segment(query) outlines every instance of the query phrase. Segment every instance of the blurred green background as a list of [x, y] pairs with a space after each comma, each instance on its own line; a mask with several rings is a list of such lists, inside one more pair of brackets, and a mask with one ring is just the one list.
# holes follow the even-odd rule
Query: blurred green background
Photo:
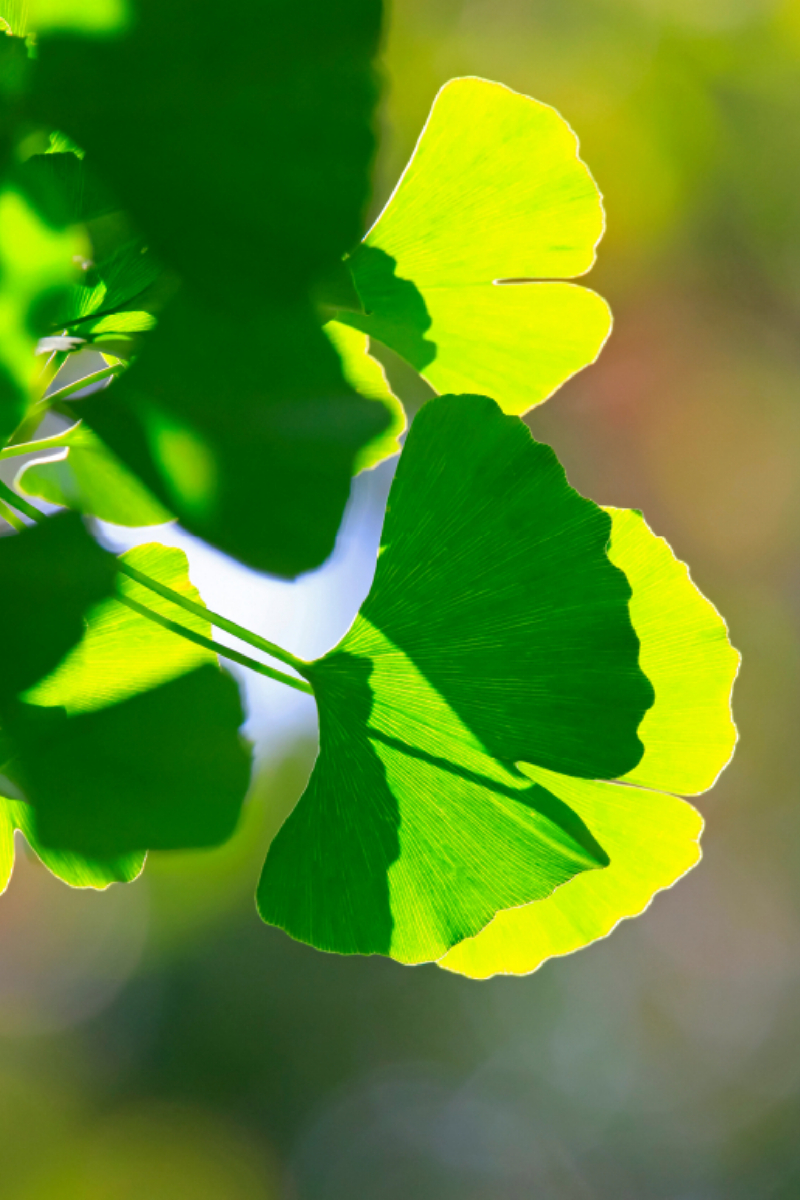
[[[529, 418], [534, 435], [555, 445], [575, 486], [601, 503], [637, 507], [691, 566], [694, 579], [725, 615], [745, 663], [735, 696], [742, 742], [734, 763], [700, 806], [708, 821], [703, 864], [641, 917], [575, 957], [549, 963], [533, 977], [474, 984], [437, 970], [320, 955], [259, 924], [251, 898], [270, 831], [297, 797], [314, 757], [313, 709], [278, 710], [285, 696], [254, 696], [253, 733], [261, 737], [261, 770], [244, 826], [229, 847], [212, 854], [154, 858], [140, 883], [101, 894], [70, 892], [31, 861], [21, 861], [0, 908], [0, 1194], [4, 1200], [174, 1200], [529, 1200], [791, 1200], [800, 1195], [800, 694], [800, 3], [784, 0], [399, 0], [389, 18], [385, 52], [384, 142], [376, 170], [375, 212], [390, 193], [441, 83], [462, 73], [494, 78], [559, 108], [581, 137], [582, 152], [606, 197], [608, 232], [589, 282], [613, 304], [617, 327], [600, 361]], [[231, 610], [271, 635], [306, 604], [291, 648], [319, 653], [346, 626], [367, 586], [389, 471], [362, 480], [336, 562], [308, 584], [248, 588], [241, 574], [226, 576]], [[193, 569], [218, 576], [219, 563], [192, 557]]]

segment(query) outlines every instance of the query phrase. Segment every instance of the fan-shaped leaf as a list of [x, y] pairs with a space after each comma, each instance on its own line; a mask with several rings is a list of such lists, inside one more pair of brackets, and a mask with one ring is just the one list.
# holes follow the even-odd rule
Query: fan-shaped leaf
[[555, 110], [498, 84], [471, 78], [453, 80], [439, 92], [412, 158], [383, 213], [349, 262], [367, 316], [343, 311], [338, 317], [398, 351], [439, 391], [491, 393], [506, 413], [522, 413], [546, 398], [570, 376], [595, 360], [608, 334], [612, 318], [604, 301], [592, 291], [558, 281], [581, 275], [593, 265], [595, 247], [603, 231], [603, 214], [597, 187], [579, 157], [576, 136]]
[[546, 789], [532, 785], [512, 767], [516, 759], [533, 759], [583, 776], [633, 767], [642, 754], [636, 730], [653, 692], [637, 666], [638, 644], [626, 609], [630, 588], [605, 554], [610, 518], [570, 488], [552, 450], [533, 441], [526, 427], [484, 397], [445, 397], [426, 404], [413, 425], [393, 484], [374, 584], [353, 627], [336, 650], [307, 669], [320, 706], [321, 754], [307, 791], [270, 848], [257, 897], [263, 918], [316, 945], [341, 952], [383, 952], [405, 961], [427, 960], [469, 928], [479, 931], [498, 907], [542, 897], [578, 872], [607, 860], [573, 812]]
[[18, 191], [10, 187], [0, 189], [0, 441], [5, 442], [23, 418], [34, 391], [34, 386], [43, 365], [35, 356], [37, 338], [49, 331], [50, 323], [60, 301], [63, 290], [74, 278], [76, 271], [73, 259], [86, 251], [85, 239], [73, 230], [58, 231], [45, 224]]
[[[218, 844], [234, 829], [249, 779], [249, 755], [237, 731], [244, 718], [235, 682], [218, 670], [215, 653], [184, 640], [112, 598], [90, 610], [85, 636], [52, 674], [27, 691], [23, 703], [7, 710], [6, 729], [13, 747], [12, 776], [32, 805], [34, 823], [30, 827], [38, 846], [91, 859], [112, 860], [139, 850]], [[124, 556], [125, 560], [198, 604], [199, 596], [188, 580], [186, 557], [181, 551], [156, 544], [136, 548]], [[175, 619], [175, 606], [125, 576], [118, 581], [122, 595]], [[208, 637], [210, 623], [181, 611], [182, 624]]]
[[671, 885], [700, 859], [701, 816], [686, 802], [666, 793], [628, 786], [631, 782], [693, 794], [709, 787], [731, 756], [736, 734], [730, 714], [730, 694], [740, 659], [728, 640], [724, 621], [690, 581], [685, 565], [676, 560], [666, 542], [654, 536], [637, 512], [612, 509], [613, 527], [609, 558], [624, 570], [632, 587], [631, 618], [641, 641], [641, 663], [655, 687], [656, 702], [645, 715], [639, 731], [646, 748], [640, 764], [619, 783], [580, 781], [528, 766], [522, 768], [527, 776], [549, 789], [579, 814], [610, 855], [611, 865], [603, 872], [573, 880], [545, 901], [499, 914], [479, 935], [456, 946], [441, 960], [441, 967], [477, 978], [500, 973], [522, 974], [534, 971], [547, 957], [569, 953], [609, 933], [621, 919], [641, 913], [657, 891]]

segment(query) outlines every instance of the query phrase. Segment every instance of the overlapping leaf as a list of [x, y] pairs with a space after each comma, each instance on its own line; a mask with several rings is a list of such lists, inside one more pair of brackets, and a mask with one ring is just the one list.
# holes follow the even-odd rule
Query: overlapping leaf
[[[63, 657], [66, 600], [71, 593], [46, 572], [36, 582], [48, 590], [42, 606], [60, 637], [57, 654], [48, 650], [46, 672], [23, 644], [25, 693], [5, 705], [3, 716], [9, 752], [3, 771], [21, 789], [33, 813], [25, 830], [39, 851], [52, 851], [60, 874], [72, 869], [94, 878], [136, 872], [128, 855], [150, 849], [216, 844], [226, 839], [234, 829], [249, 779], [249, 755], [237, 731], [244, 719], [235, 682], [219, 671], [214, 653], [180, 638], [112, 595], [92, 606], [83, 598], [89, 627], [68, 625], [72, 650]], [[184, 553], [155, 544], [130, 551], [125, 560], [197, 603], [200, 599], [189, 583]], [[0, 545], [0, 555], [60, 529], [78, 530], [80, 519], [68, 513]], [[119, 585], [126, 600], [175, 618], [175, 607], [126, 577]], [[183, 625], [208, 637], [209, 623], [181, 612]], [[83, 534], [105, 566], [115, 561]], [[35, 609], [29, 623], [38, 623]]]
[[587, 272], [594, 262], [595, 247], [603, 232], [603, 214], [598, 189], [577, 153], [577, 138], [556, 110], [493, 82], [469, 78], [452, 80], [439, 92], [412, 158], [381, 216], [348, 262], [366, 314], [343, 310], [338, 319], [366, 332], [400, 354], [440, 392], [479, 392], [492, 395], [507, 413], [522, 413], [546, 398], [567, 379], [595, 359], [608, 335], [612, 318], [604, 301], [595, 293], [565, 281]]
[[621, 919], [639, 914], [658, 890], [669, 886], [699, 861], [702, 819], [694, 808], [666, 791], [695, 795], [710, 787], [732, 754], [736, 733], [731, 717], [730, 695], [739, 660], [728, 639], [724, 622], [691, 582], [685, 566], [674, 558], [667, 544], [652, 534], [638, 513], [612, 509], [613, 529], [609, 556], [626, 574], [632, 586], [631, 618], [641, 641], [641, 664], [654, 685], [656, 698], [639, 729], [646, 750], [640, 763], [619, 782], [583, 781], [525, 765], [525, 776], [546, 787], [578, 813], [606, 849], [611, 861], [606, 870], [575, 878], [544, 901], [499, 914], [477, 937], [463, 941], [442, 959], [440, 966], [472, 977], [485, 977], [497, 973], [523, 974], [533, 971], [548, 957], [569, 953], [610, 932]]
[[62, 129], [84, 149], [158, 255], [183, 281], [183, 292], [171, 305], [130, 373], [105, 395], [84, 405], [84, 415], [107, 444], [188, 527], [259, 568], [290, 576], [319, 564], [332, 549], [355, 462], [390, 423], [385, 406], [359, 397], [345, 380], [336, 354], [320, 329], [311, 294], [359, 238], [373, 144], [371, 117], [375, 93], [371, 62], [380, 25], [380, 0], [350, 0], [334, 9], [312, 0], [289, 7], [275, 0], [250, 0], [236, 12], [238, 27], [248, 29], [247, 38], [219, 39], [219, 8], [206, 0], [179, 0], [166, 8], [156, 0], [139, 0], [130, 34], [104, 42], [56, 37], [41, 38], [34, 105], [38, 118]]
[[430, 401], [413, 423], [392, 490], [374, 584], [355, 624], [334, 652], [307, 668], [320, 708], [321, 752], [309, 787], [269, 849], [257, 900], [264, 919], [319, 947], [343, 952], [386, 953], [407, 962], [438, 958], [444, 950], [483, 928], [494, 911], [543, 897], [580, 872], [608, 861], [585, 825], [553, 792], [521, 775], [512, 764], [523, 759], [583, 778], [626, 773], [643, 753], [636, 731], [653, 693], [638, 665], [638, 643], [628, 616], [628, 581], [605, 555], [611, 518], [571, 489], [552, 450], [533, 441], [526, 427], [485, 398], [456, 396]]

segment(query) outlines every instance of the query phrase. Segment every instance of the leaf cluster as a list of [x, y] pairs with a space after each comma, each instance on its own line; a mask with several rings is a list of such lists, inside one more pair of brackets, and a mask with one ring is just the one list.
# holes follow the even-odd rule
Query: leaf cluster
[[[206, 0], [0, 4], [6, 35], [0, 35], [0, 459], [41, 451], [0, 494], [8, 535], [0, 541], [0, 618], [8, 641], [0, 690], [0, 884], [11, 875], [14, 829], [65, 882], [97, 888], [138, 876], [148, 851], [218, 845], [233, 834], [249, 786], [250, 760], [239, 693], [219, 654], [316, 696], [321, 750], [306, 791], [270, 846], [256, 899], [263, 919], [324, 950], [434, 962], [472, 976], [525, 971], [607, 933], [696, 862], [700, 817], [683, 799], [710, 786], [734, 748], [729, 696], [738, 661], [721, 619], [637, 512], [602, 509], [571, 488], [552, 449], [535, 441], [520, 417], [596, 358], [611, 328], [606, 302], [574, 280], [591, 268], [604, 221], [599, 194], [568, 125], [553, 109], [484, 79], [455, 79], [440, 91], [411, 160], [377, 223], [362, 237], [374, 145], [380, 1], [244, 0], [230, 29]], [[331, 553], [354, 475], [399, 452], [374, 583], [349, 632], [332, 652], [310, 664], [204, 607], [182, 553], [153, 541], [117, 558], [92, 536], [93, 518], [138, 528], [175, 520], [250, 567], [289, 579], [320, 565]], [[411, 425], [370, 349], [379, 343], [400, 355], [436, 392]], [[64, 383], [63, 364], [88, 351], [104, 356], [76, 383]], [[238, 635], [248, 654], [217, 645], [213, 626]], [[65, 418], [61, 433], [35, 438], [47, 412]], [[68, 510], [45, 517], [32, 499]]]

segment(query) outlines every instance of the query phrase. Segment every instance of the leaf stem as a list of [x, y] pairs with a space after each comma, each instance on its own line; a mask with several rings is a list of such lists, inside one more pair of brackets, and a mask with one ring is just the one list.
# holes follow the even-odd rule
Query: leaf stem
[[12, 508], [4, 501], [0, 499], [0, 516], [10, 525], [16, 530], [20, 532], [26, 528], [25, 524]]
[[30, 504], [16, 493], [4, 482], [0, 479], [0, 498], [19, 512], [37, 522], [46, 519], [45, 514]]
[[[276, 658], [301, 673], [307, 664], [274, 643], [190, 600], [118, 558], [117, 563], [118, 571], [186, 610]], [[150, 609], [129, 597], [119, 593], [116, 598], [135, 611], [190, 641], [214, 651], [223, 657], [308, 694], [314, 694], [313, 689], [307, 681], [290, 676], [220, 643], [214, 641]], [[47, 520], [46, 516], [31, 505], [0, 480], [0, 503], [4, 502], [36, 521]]]
[[[297, 679], [204, 636], [150, 609], [128, 596], [119, 594], [116, 598], [133, 611], [196, 644], [232, 661], [249, 668], [254, 671], [305, 693], [313, 695], [313, 689], [309, 683], [302, 679]], [[209, 616], [205, 609], [199, 610]]]
[[66, 385], [54, 392], [49, 393], [38, 403], [49, 406], [67, 399], [83, 389], [92, 385], [114, 377], [122, 373], [126, 368], [127, 364], [118, 363], [101, 369], [70, 384]]
[[69, 444], [68, 438], [75, 432], [76, 424], [59, 433], [50, 437], [23, 443], [9, 445], [0, 451], [0, 460], [38, 451], [59, 448]]
[[245, 642], [277, 659], [301, 673], [306, 663], [274, 643], [256, 634], [207, 608], [192, 601], [170, 588], [120, 560], [117, 568], [127, 576], [189, 612], [204, 619], [210, 620], [213, 625], [230, 633]]

